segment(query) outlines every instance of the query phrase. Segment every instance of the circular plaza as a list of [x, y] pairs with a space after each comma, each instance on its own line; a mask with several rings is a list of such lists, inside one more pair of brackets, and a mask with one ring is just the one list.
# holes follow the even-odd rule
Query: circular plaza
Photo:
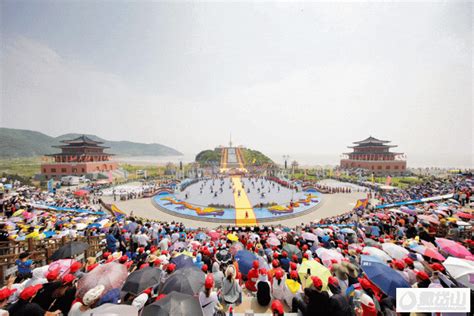
[[182, 183], [171, 190], [163, 190], [152, 198], [152, 203], [160, 210], [174, 216], [203, 221], [235, 224], [244, 226], [249, 225], [255, 225], [259, 222], [266, 222], [297, 217], [315, 210], [322, 201], [322, 194], [315, 189], [310, 187], [302, 188], [276, 178], [266, 177], [246, 177], [245, 176], [223, 176], [190, 181]]

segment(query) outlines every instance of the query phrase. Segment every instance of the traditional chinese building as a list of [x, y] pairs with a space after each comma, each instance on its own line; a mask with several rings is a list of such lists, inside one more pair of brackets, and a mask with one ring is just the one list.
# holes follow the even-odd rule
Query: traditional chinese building
[[365, 169], [376, 175], [398, 175], [404, 173], [406, 170], [406, 164], [405, 155], [401, 153], [390, 152], [390, 148], [398, 147], [395, 145], [389, 145], [390, 141], [380, 140], [371, 136], [364, 140], [356, 142], [354, 142], [355, 146], [349, 146], [353, 151], [348, 153], [344, 153], [340, 163], [341, 168], [346, 169]]
[[61, 148], [61, 153], [47, 155], [51, 161], [41, 165], [41, 174], [46, 178], [59, 178], [63, 176], [85, 176], [94, 177], [94, 174], [108, 172], [117, 169], [117, 163], [111, 160], [112, 154], [103, 152], [109, 147], [101, 146], [102, 142], [95, 141], [84, 135], [71, 140], [65, 140], [61, 141], [62, 145], [52, 147]]

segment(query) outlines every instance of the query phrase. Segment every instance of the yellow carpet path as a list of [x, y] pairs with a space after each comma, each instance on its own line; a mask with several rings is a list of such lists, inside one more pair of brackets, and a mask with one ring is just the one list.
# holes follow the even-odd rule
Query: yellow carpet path
[[[257, 225], [256, 217], [252, 206], [246, 193], [245, 189], [242, 188], [242, 184], [240, 176], [233, 176], [232, 181], [234, 185], [235, 190], [234, 195], [235, 206], [236, 212], [236, 226], [253, 226]], [[240, 196], [238, 196], [239, 189], [241, 192]], [[246, 218], [246, 214], [248, 215]]]

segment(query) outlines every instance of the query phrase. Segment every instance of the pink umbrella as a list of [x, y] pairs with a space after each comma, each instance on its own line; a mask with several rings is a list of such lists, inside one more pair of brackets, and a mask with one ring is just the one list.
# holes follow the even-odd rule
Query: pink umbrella
[[425, 215], [419, 215], [416, 217], [420, 220], [425, 221], [431, 223], [429, 224], [439, 225], [440, 222], [439, 221], [437, 217]]
[[282, 243], [275, 237], [269, 237], [271, 238], [267, 239], [267, 243], [271, 246], [278, 246]]
[[103, 293], [105, 293], [112, 289], [121, 288], [125, 281], [128, 275], [127, 268], [123, 265], [116, 262], [111, 262], [106, 264], [100, 265], [79, 279], [77, 289], [76, 297], [82, 298], [83, 296], [88, 290], [93, 288], [98, 285], [103, 285], [105, 289]]
[[382, 213], [376, 213], [375, 216], [380, 219], [384, 219], [382, 220], [388, 219], [388, 216], [386, 214]]
[[403, 212], [413, 216], [417, 214], [416, 211], [405, 207], [401, 208], [400, 210]]
[[219, 233], [215, 231], [211, 231], [206, 234], [211, 238], [211, 240], [215, 241], [219, 239], [220, 237], [220, 233]]
[[26, 219], [28, 220], [32, 218], [35, 214], [32, 213], [34, 212], [30, 212], [26, 211], [22, 213], [22, 216]]
[[49, 266], [48, 271], [51, 271], [59, 269], [60, 275], [67, 274], [71, 266], [75, 261], [74, 259], [61, 259], [51, 263]]
[[462, 258], [472, 256], [471, 252], [466, 248], [462, 245], [454, 241], [443, 238], [436, 238], [436, 243], [442, 251], [446, 252], [446, 253], [455, 257]]
[[84, 197], [82, 196], [87, 196], [89, 193], [89, 191], [85, 190], [78, 190], [74, 192], [74, 195]]
[[233, 256], [240, 250], [243, 250], [244, 248], [243, 244], [240, 242], [236, 242], [238, 243], [234, 243], [231, 247], [229, 251]]
[[338, 263], [340, 263], [343, 258], [343, 257], [341, 254], [334, 250], [329, 250], [322, 252], [320, 258], [325, 266], [327, 267], [332, 264], [333, 259], [334, 260]]
[[419, 245], [412, 248], [411, 249], [418, 253], [422, 254], [422, 255], [430, 258], [435, 259], [439, 261], [443, 261], [447, 259], [441, 255], [437, 250], [430, 247], [422, 246], [423, 245]]
[[313, 242], [317, 240], [317, 236], [314, 234], [307, 232], [306, 232], [302, 234], [303, 239], [310, 241], [314, 241]]

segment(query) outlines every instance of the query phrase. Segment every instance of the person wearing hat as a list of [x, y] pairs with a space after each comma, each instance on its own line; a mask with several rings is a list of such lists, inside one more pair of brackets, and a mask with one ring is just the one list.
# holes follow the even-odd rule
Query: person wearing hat
[[257, 293], [256, 295], [258, 304], [262, 306], [268, 306], [271, 300], [271, 285], [268, 279], [268, 273], [266, 269], [262, 267], [259, 271], [259, 275], [257, 283]]
[[5, 309], [8, 304], [9, 299], [12, 294], [16, 292], [16, 289], [12, 289], [7, 286], [0, 290], [0, 316], [4, 316], [8, 315], [8, 313]]
[[275, 272], [272, 282], [271, 281], [272, 287], [272, 295], [274, 299], [283, 300], [284, 300], [285, 291], [286, 285], [286, 274], [283, 269], [277, 269]]
[[245, 288], [250, 291], [255, 293], [257, 290], [256, 285], [258, 278], [259, 274], [258, 272], [259, 266], [259, 262], [258, 260], [254, 260], [252, 264], [252, 268], [249, 271], [247, 275], [247, 280], [245, 283]]
[[216, 309], [222, 310], [223, 308], [219, 302], [218, 296], [216, 291], [213, 291], [214, 283], [214, 279], [211, 273], [206, 276], [204, 286], [204, 290], [199, 293], [199, 301], [203, 312], [203, 316], [214, 316]]
[[413, 287], [420, 288], [428, 288], [431, 282], [429, 276], [425, 271], [421, 270], [416, 273], [416, 279], [417, 281]]
[[322, 280], [316, 276], [311, 276], [312, 283], [311, 286], [304, 289], [304, 295], [297, 296], [293, 299], [292, 304], [292, 312], [297, 313], [299, 310], [304, 316], [317, 315], [317, 314], [324, 315], [329, 315], [329, 294], [325, 291], [322, 290], [323, 284]]
[[222, 291], [222, 295], [223, 299], [226, 304], [234, 304], [241, 302], [242, 291], [239, 283], [236, 279], [236, 270], [233, 265], [229, 265], [226, 270], [225, 275], [226, 276], [223, 282]]
[[33, 286], [27, 287], [21, 292], [19, 296], [19, 300], [8, 309], [9, 315], [22, 316], [48, 316], [59, 315], [61, 312], [58, 310], [54, 312], [48, 312], [36, 303], [33, 303], [32, 301], [38, 292], [43, 286], [42, 284], [38, 284]]
[[68, 316], [84, 316], [90, 314], [90, 309], [92, 309], [100, 299], [100, 298], [104, 292], [105, 288], [103, 285], [98, 285], [93, 288], [88, 290], [84, 295], [81, 302], [79, 301], [73, 304], [69, 312]]
[[271, 307], [272, 312], [272, 316], [283, 316], [284, 314], [284, 308], [282, 302], [279, 300], [277, 299], [273, 301]]

